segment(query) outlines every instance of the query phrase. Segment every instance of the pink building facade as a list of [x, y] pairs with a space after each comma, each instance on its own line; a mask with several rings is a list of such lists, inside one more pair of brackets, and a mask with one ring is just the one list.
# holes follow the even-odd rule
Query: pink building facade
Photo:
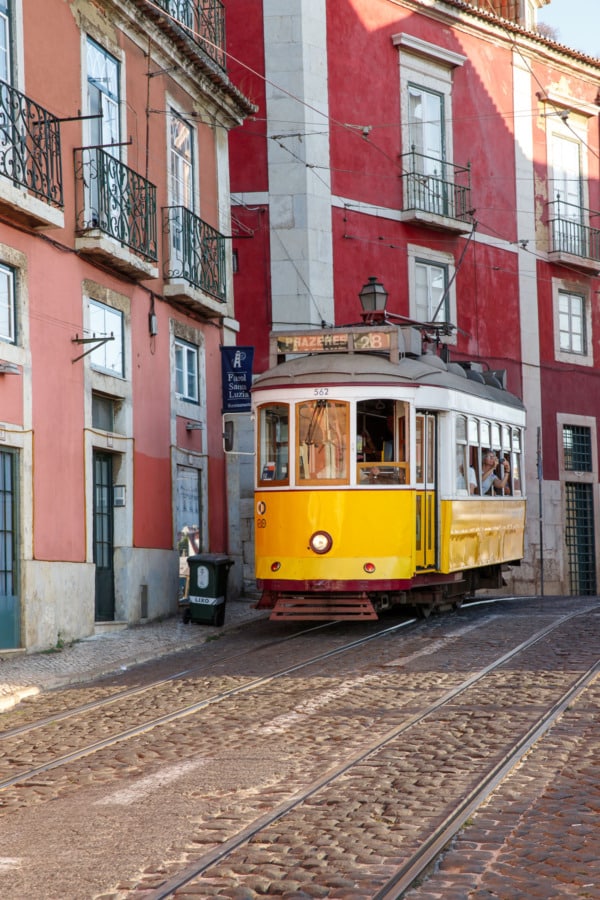
[[86, 2], [0, 0], [0, 649], [38, 649], [92, 634], [97, 629], [163, 616], [177, 610], [180, 558], [193, 551], [231, 553], [225, 460], [222, 443], [221, 346], [235, 344], [238, 326], [234, 319], [229, 208], [228, 138], [254, 108], [229, 77], [224, 50], [224, 9], [219, 0], [97, 0]]
[[374, 2], [370, 0], [290, 0], [284, 11], [271, 0], [227, 0], [232, 76], [260, 110], [232, 136], [230, 151], [236, 273], [234, 279], [241, 343], [255, 345], [255, 371], [267, 369], [267, 332], [356, 322], [361, 317], [357, 294], [370, 276], [376, 276], [389, 293], [387, 313], [416, 323], [434, 323], [451, 359], [506, 372], [508, 388], [524, 398], [528, 413], [526, 456], [528, 528], [524, 563], [510, 575], [509, 589], [527, 593], [596, 594], [600, 546], [598, 477], [600, 228], [599, 145], [600, 63], [544, 37], [536, 31], [536, 12], [550, 0], [523, 0], [464, 3], [460, 0]]

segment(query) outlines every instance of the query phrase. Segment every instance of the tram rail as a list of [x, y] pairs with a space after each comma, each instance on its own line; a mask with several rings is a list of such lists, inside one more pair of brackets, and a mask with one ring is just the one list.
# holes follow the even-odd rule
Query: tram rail
[[[238, 888], [274, 897], [313, 886], [325, 897], [400, 898], [499, 783], [549, 730], [570, 704], [576, 704], [599, 673], [600, 606], [587, 597], [577, 604], [499, 597], [500, 610], [473, 603], [458, 613], [423, 621], [410, 620], [382, 628], [383, 621], [357, 628], [319, 631], [318, 641], [261, 641], [259, 653], [226, 653], [209, 668], [198, 666], [199, 678], [155, 679], [157, 690], [126, 691], [120, 707], [112, 697], [70, 720], [60, 718], [20, 734], [13, 731], [0, 742], [0, 804], [3, 818], [22, 811], [30, 822], [47, 822], [73, 808], [93, 821], [97, 806], [101, 823], [142, 836], [144, 819], [152, 809], [158, 822], [151, 842], [133, 840], [127, 866], [113, 869], [119, 884], [106, 884], [104, 871], [86, 895], [112, 892], [116, 900], [143, 900], [190, 894], [225, 898]], [[5, 852], [12, 858], [26, 852], [27, 868], [13, 884], [23, 897], [40, 895], [37, 866], [46, 865], [34, 843], [23, 844], [16, 832]], [[161, 834], [162, 813], [177, 830]], [[8, 889], [10, 874], [0, 874], [0, 891]], [[123, 721], [139, 714], [141, 719], [124, 728]]]
[[[296, 796], [282, 804], [194, 862], [155, 890], [143, 895], [148, 900], [162, 900], [177, 896], [177, 891], [187, 885], [193, 885], [194, 881], [213, 867], [230, 859], [235, 852], [251, 841], [260, 841], [260, 836], [269, 833], [274, 825], [311, 800], [319, 802], [319, 793], [332, 787], [371, 757], [386, 751], [400, 736], [405, 735], [433, 714], [443, 709], [474, 686], [572, 619], [586, 613], [574, 613], [563, 617], [542, 629], [465, 680], [428, 706], [339, 766], [314, 782]], [[597, 676], [600, 671], [600, 662], [595, 662], [569, 686], [513, 744], [503, 752], [502, 756], [477, 782], [469, 792], [441, 822], [421, 837], [416, 848], [384, 885], [371, 895], [373, 900], [398, 900], [424, 872], [471, 815], [487, 798], [503, 778], [518, 765], [529, 750], [554, 724], [570, 703], [574, 701]], [[213, 886], [210, 896], [220, 896]]]

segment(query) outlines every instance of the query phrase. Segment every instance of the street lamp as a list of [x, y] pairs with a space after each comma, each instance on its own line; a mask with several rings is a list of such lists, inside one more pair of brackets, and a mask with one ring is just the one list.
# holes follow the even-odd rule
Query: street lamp
[[376, 276], [370, 276], [367, 283], [362, 287], [359, 293], [359, 297], [363, 310], [362, 317], [365, 324], [380, 323], [385, 321], [385, 311], [388, 294], [383, 285], [377, 281]]

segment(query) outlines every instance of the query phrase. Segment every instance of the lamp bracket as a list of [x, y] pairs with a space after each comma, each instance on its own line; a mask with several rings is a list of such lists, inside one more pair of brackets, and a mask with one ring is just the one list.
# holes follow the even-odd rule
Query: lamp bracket
[[88, 338], [80, 337], [77, 335], [71, 339], [73, 343], [81, 345], [84, 344], [92, 344], [94, 345], [78, 356], [72, 359], [72, 363], [78, 361], [99, 347], [110, 341], [115, 339], [114, 332], [107, 336], [99, 337], [94, 334], [93, 336]]

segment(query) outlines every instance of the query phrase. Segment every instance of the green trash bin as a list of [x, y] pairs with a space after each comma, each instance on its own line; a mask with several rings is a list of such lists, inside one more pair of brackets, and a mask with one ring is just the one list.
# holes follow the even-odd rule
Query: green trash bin
[[189, 586], [188, 590], [189, 610], [189, 621], [223, 627], [225, 616], [228, 569], [233, 565], [233, 561], [225, 555], [217, 554], [198, 554], [188, 557], [189, 573]]

